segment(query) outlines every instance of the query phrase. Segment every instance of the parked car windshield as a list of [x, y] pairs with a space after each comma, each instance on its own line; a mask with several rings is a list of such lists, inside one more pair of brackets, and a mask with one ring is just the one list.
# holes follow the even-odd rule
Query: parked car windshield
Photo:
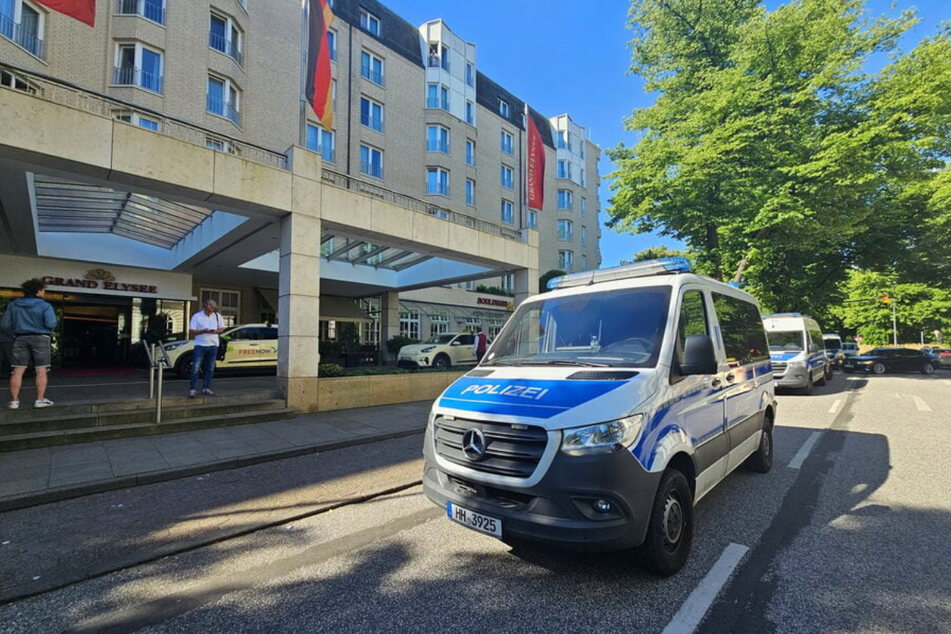
[[837, 337], [823, 337], [824, 346], [828, 349], [842, 349], [842, 344], [841, 340]]
[[424, 343], [429, 344], [435, 344], [442, 345], [449, 344], [453, 339], [457, 335], [451, 334], [443, 334], [434, 336], [425, 341]]
[[767, 333], [770, 350], [775, 352], [794, 351], [803, 351], [803, 331], [770, 331]]
[[653, 367], [657, 362], [666, 326], [671, 291], [669, 285], [586, 293], [526, 303], [519, 308], [493, 346], [484, 365], [571, 365], [601, 367]]

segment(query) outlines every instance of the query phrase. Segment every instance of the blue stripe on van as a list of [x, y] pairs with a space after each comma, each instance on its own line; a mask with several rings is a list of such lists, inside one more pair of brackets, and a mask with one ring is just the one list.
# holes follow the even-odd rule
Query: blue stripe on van
[[462, 377], [450, 386], [439, 399], [439, 406], [467, 411], [538, 418], [549, 418], [601, 396], [625, 384], [625, 381], [534, 380], [511, 379], [496, 380]]

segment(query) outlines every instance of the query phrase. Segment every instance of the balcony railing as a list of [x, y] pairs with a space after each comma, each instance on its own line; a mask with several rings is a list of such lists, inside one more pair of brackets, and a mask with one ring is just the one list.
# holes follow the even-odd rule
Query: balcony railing
[[122, 85], [137, 86], [158, 93], [163, 93], [163, 75], [145, 71], [139, 68], [127, 67], [114, 67], [114, 73], [113, 84], [118, 85]]
[[45, 59], [45, 42], [37, 35], [36, 31], [25, 27], [21, 24], [16, 23], [10, 16], [0, 13], [0, 35], [10, 40], [36, 57], [41, 59]]
[[209, 32], [209, 45], [210, 47], [231, 57], [240, 65], [243, 65], [243, 57], [242, 52], [239, 48], [238, 43], [233, 40], [229, 40], [221, 35], [213, 32]]
[[206, 101], [206, 110], [210, 113], [227, 118], [240, 128], [241, 122], [240, 112], [235, 108], [233, 104], [215, 96], [208, 94]]
[[165, 24], [165, 10], [164, 3], [160, 0], [117, 0], [117, 4], [116, 13], [122, 15], [137, 15], [159, 24]]

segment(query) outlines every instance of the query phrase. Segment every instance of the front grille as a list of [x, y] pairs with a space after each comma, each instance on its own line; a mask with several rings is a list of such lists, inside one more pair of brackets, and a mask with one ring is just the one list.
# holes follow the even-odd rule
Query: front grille
[[771, 363], [774, 376], [775, 375], [780, 375], [785, 374], [787, 367], [787, 362], [781, 361], [772, 361]]
[[[529, 478], [535, 470], [545, 450], [548, 440], [548, 433], [542, 427], [465, 420], [461, 419], [449, 420], [438, 416], [434, 421], [435, 429], [435, 448], [438, 455], [444, 459], [456, 464], [487, 473], [512, 477]], [[486, 439], [485, 457], [477, 461], [470, 460], [463, 452], [463, 435], [472, 428], [479, 428]]]

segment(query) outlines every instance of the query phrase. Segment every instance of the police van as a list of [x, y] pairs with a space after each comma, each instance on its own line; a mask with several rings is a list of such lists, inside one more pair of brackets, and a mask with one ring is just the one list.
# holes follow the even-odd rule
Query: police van
[[767, 342], [756, 301], [748, 293], [691, 272], [687, 260], [671, 258], [559, 277], [548, 282], [551, 291], [525, 300], [512, 316], [479, 365], [447, 388], [433, 405], [425, 436], [423, 489], [430, 500], [446, 509], [449, 519], [507, 542], [532, 540], [591, 550], [616, 550], [639, 547], [645, 565], [662, 575], [673, 574], [685, 564], [694, 535], [694, 504], [742, 463], [761, 473], [770, 470], [773, 454], [772, 435], [776, 406]]
[[797, 389], [806, 394], [811, 394], [815, 385], [824, 385], [826, 381], [832, 378], [833, 363], [826, 354], [821, 328], [815, 320], [808, 316], [794, 312], [769, 314], [764, 316], [764, 323], [767, 333], [774, 377], [777, 381], [776, 387]]

